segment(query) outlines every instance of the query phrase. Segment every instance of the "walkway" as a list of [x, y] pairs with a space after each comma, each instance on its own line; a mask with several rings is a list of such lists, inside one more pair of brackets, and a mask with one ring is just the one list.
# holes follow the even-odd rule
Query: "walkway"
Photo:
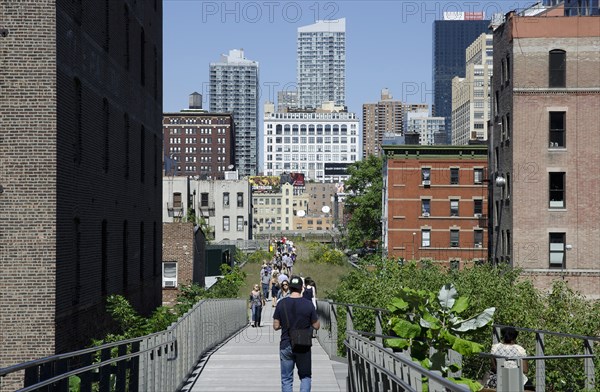
[[[281, 390], [280, 378], [279, 355], [278, 351], [280, 336], [280, 331], [274, 331], [272, 327], [272, 314], [274, 309], [269, 302], [263, 311], [261, 327], [257, 328], [248, 327], [220, 347], [199, 364], [183, 390], [191, 392], [206, 391], [215, 392], [219, 391], [230, 392], [240, 391], [249, 392], [275, 392]], [[312, 392], [338, 392], [346, 390], [345, 381], [347, 370], [347, 365], [330, 360], [315, 338], [313, 342], [312, 355]], [[299, 391], [299, 380], [295, 371], [294, 391]]]

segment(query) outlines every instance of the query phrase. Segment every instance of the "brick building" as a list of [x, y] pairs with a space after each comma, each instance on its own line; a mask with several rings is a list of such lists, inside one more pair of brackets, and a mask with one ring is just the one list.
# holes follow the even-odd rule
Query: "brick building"
[[483, 145], [475, 146], [435, 146], [399, 145], [383, 147], [386, 158], [384, 165], [383, 246], [388, 256], [412, 260], [429, 260], [447, 263], [454, 268], [467, 261], [487, 260], [487, 182], [484, 177], [487, 170], [487, 147]]
[[234, 155], [235, 143], [235, 125], [231, 114], [223, 114], [211, 113], [197, 109], [188, 109], [173, 113], [163, 113], [163, 148], [165, 156], [165, 175], [176, 176], [197, 176], [201, 179], [224, 179], [224, 174], [235, 161]]
[[161, 303], [161, 192], [162, 38], [162, 3], [158, 1], [138, 2], [128, 0], [71, 2], [43, 0], [27, 3], [10, 0], [0, 0], [0, 26], [9, 34], [0, 38], [0, 58], [4, 60], [0, 77], [0, 217], [0, 324], [3, 346], [0, 356], [0, 367], [88, 346], [92, 337], [103, 337], [112, 322], [105, 310], [105, 298], [111, 294], [124, 294], [138, 311], [147, 314]]
[[539, 289], [549, 289], [553, 280], [564, 279], [575, 289], [591, 297], [600, 298], [600, 175], [598, 169], [600, 162], [600, 16], [566, 16], [561, 5], [531, 16], [509, 12], [505, 22], [494, 31], [494, 66], [493, 95], [493, 129], [490, 135], [491, 154], [490, 165], [491, 177], [504, 187], [494, 187], [493, 210], [494, 227], [491, 256], [495, 262], [508, 262], [523, 269]]
[[163, 305], [175, 305], [180, 285], [185, 285], [195, 282], [204, 288], [205, 282], [205, 261], [206, 239], [202, 231], [194, 227], [194, 223], [163, 223], [162, 276], [163, 298], [162, 296]]

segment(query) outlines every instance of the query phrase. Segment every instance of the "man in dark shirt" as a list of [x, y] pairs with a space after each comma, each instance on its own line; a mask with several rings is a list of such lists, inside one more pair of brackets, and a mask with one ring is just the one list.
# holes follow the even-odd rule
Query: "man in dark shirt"
[[300, 392], [310, 392], [311, 388], [311, 351], [303, 353], [297, 353], [292, 351], [289, 332], [292, 325], [295, 329], [309, 329], [312, 327], [316, 330], [320, 328], [320, 323], [317, 317], [316, 311], [311, 301], [302, 297], [303, 282], [301, 277], [296, 276], [292, 276], [289, 283], [291, 293], [289, 297], [279, 301], [273, 315], [273, 328], [277, 330], [281, 329], [280, 354], [280, 360], [282, 392], [292, 392], [293, 388], [293, 370], [295, 365], [298, 370], [298, 374], [300, 381]]

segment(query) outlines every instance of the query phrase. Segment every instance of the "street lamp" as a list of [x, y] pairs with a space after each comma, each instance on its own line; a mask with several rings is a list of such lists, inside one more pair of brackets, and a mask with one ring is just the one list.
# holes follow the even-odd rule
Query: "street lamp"
[[412, 245], [413, 243], [412, 250], [412, 259], [414, 262], [415, 258], [415, 240], [416, 232], [413, 232], [412, 235]]

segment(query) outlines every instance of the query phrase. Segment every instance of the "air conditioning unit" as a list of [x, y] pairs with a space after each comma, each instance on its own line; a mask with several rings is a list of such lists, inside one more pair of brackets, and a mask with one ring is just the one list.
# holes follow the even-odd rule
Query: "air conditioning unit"
[[430, 215], [430, 213], [428, 212], [423, 212], [422, 215], [424, 217], [429, 217]]
[[478, 248], [482, 248], [482, 244], [480, 243], [475, 243], [475, 247]]
[[431, 181], [429, 180], [423, 180], [422, 183], [423, 186], [427, 187], [431, 185]]
[[481, 218], [482, 216], [482, 214], [480, 213], [475, 213], [474, 216], [476, 218]]
[[165, 279], [163, 282], [163, 287], [168, 288], [172, 288], [176, 287], [176, 280], [172, 279]]

